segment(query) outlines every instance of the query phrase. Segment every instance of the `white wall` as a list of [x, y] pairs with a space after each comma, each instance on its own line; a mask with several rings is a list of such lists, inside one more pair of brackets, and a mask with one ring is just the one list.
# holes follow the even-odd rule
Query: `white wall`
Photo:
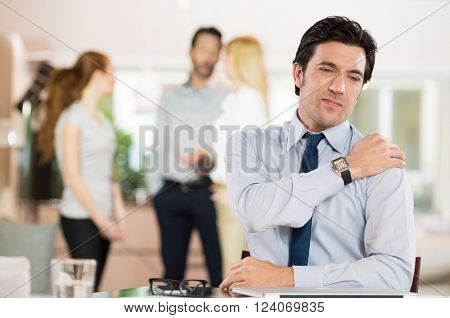
[[[190, 66], [187, 52], [192, 34], [199, 26], [213, 24], [223, 31], [225, 41], [244, 32], [256, 35], [262, 42], [265, 49], [267, 63], [270, 73], [284, 75], [290, 73], [291, 63], [302, 34], [316, 21], [329, 15], [345, 15], [358, 21], [374, 35], [380, 48], [376, 64], [374, 78], [429, 79], [437, 81], [443, 94], [440, 99], [440, 113], [442, 117], [440, 150], [438, 190], [436, 194], [439, 210], [450, 214], [450, 205], [445, 199], [450, 189], [450, 169], [446, 166], [450, 159], [450, 153], [447, 146], [450, 135], [446, 119], [449, 112], [450, 72], [450, 4], [414, 27], [421, 20], [446, 3], [445, 1], [335, 1], [265, 0], [74, 0], [1, 0], [0, 5], [0, 31], [16, 31], [23, 37], [28, 50], [36, 52], [45, 51], [43, 55], [31, 55], [45, 57], [51, 55], [54, 61], [61, 63], [72, 63], [76, 56], [75, 52], [90, 49], [102, 50], [112, 56], [117, 68], [149, 66], [157, 70], [187, 70]], [[285, 98], [293, 98], [290, 83], [281, 94]], [[291, 103], [282, 102], [283, 109]], [[275, 106], [274, 114], [280, 113]]]
[[[186, 54], [193, 31], [200, 25], [214, 24], [223, 31], [225, 39], [244, 33], [250, 33], [259, 37], [264, 45], [269, 68], [273, 72], [284, 72], [289, 70], [294, 53], [303, 32], [317, 20], [329, 15], [345, 15], [355, 19], [372, 32], [381, 47], [386, 43], [442, 5], [445, 1], [333, 1], [253, 0], [118, 0], [114, 1], [104, 0], [1, 0], [13, 9], [0, 3], [0, 31], [17, 31], [23, 36], [29, 50], [50, 49], [58, 61], [71, 62], [76, 55], [59, 40], [79, 52], [88, 49], [98, 49], [109, 53], [119, 66], [139, 66], [146, 64], [156, 68], [186, 69], [190, 66]], [[450, 76], [450, 43], [447, 33], [450, 29], [450, 4], [442, 10], [380, 50], [375, 73], [388, 76], [441, 77]]]

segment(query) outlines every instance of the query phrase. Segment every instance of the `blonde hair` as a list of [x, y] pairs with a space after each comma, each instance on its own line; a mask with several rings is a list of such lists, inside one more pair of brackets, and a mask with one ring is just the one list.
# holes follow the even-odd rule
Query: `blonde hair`
[[267, 75], [263, 59], [263, 55], [262, 48], [258, 40], [252, 36], [240, 36], [230, 41], [226, 46], [226, 54], [231, 60], [230, 68], [232, 80], [236, 82], [239, 85], [246, 85], [256, 90], [261, 93], [265, 106], [267, 116], [269, 116]]

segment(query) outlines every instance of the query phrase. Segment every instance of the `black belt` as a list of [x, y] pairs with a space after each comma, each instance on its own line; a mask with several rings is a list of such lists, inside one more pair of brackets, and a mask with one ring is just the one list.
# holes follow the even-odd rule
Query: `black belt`
[[210, 178], [209, 177], [205, 177], [195, 181], [191, 182], [182, 183], [177, 181], [168, 179], [164, 179], [164, 188], [169, 187], [175, 187], [179, 188], [182, 192], [187, 193], [195, 191], [203, 188], [212, 184], [212, 182]]

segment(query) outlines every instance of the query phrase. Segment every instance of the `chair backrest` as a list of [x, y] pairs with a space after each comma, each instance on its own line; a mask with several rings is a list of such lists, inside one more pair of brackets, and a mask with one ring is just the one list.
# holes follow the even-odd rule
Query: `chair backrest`
[[241, 259], [241, 260], [247, 257], [251, 256], [249, 251], [245, 250], [242, 250]]
[[415, 259], [415, 263], [414, 274], [412, 284], [410, 291], [414, 293], [418, 293], [419, 287], [420, 276], [421, 262], [421, 257], [416, 257]]
[[6, 257], [0, 256], [0, 297], [7, 297], [20, 298], [29, 297], [31, 292], [30, 271], [30, 263], [27, 258], [23, 257]]
[[[410, 292], [417, 293], [418, 293], [420, 277], [421, 261], [421, 257], [416, 257], [415, 260], [414, 277], [413, 275], [412, 285], [410, 291]], [[241, 255], [241, 259], [243, 259], [250, 256], [250, 252], [245, 250], [243, 250]]]
[[48, 294], [51, 292], [50, 287], [50, 273], [49, 268], [53, 254], [54, 237], [56, 232], [57, 224], [41, 225], [18, 224], [10, 223], [0, 222], [0, 256], [21, 256], [25, 257], [29, 260], [31, 267], [31, 293], [36, 294]]

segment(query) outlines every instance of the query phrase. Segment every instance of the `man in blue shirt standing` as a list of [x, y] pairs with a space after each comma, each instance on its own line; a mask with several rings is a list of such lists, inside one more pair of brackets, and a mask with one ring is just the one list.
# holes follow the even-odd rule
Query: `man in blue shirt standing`
[[150, 189], [160, 228], [161, 252], [165, 270], [164, 278], [179, 280], [185, 277], [186, 261], [191, 234], [194, 228], [198, 229], [201, 238], [211, 285], [216, 288], [222, 280], [221, 254], [216, 219], [216, 212], [211, 198], [212, 193], [210, 187], [212, 183], [209, 173], [213, 167], [212, 137], [204, 130], [221, 115], [221, 104], [228, 90], [213, 79], [213, 72], [219, 58], [222, 44], [220, 32], [215, 27], [199, 28], [193, 36], [189, 53], [192, 64], [192, 70], [189, 75], [189, 80], [183, 85], [168, 87], [163, 92], [157, 117], [158, 137], [154, 146], [156, 153], [150, 175]]
[[245, 228], [248, 245], [252, 256], [233, 264], [221, 287], [227, 289], [237, 286], [353, 287], [389, 288], [408, 291], [412, 282], [415, 253], [415, 241], [412, 194], [405, 171], [405, 156], [399, 147], [377, 133], [364, 137], [348, 120], [364, 84], [370, 80], [375, 63], [376, 41], [356, 22], [344, 17], [328, 17], [314, 24], [303, 36], [294, 60], [293, 73], [296, 94], [300, 96], [298, 109], [292, 119], [281, 127], [273, 127], [237, 133], [230, 140], [227, 147], [227, 182], [230, 204]]

